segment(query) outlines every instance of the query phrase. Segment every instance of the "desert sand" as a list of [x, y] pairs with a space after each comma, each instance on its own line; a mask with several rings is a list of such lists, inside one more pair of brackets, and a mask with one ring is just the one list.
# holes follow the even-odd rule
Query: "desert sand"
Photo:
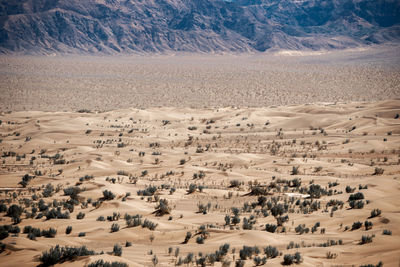
[[45, 111], [75, 111], [83, 109], [102, 111], [130, 108], [175, 107], [184, 108], [188, 107], [201, 108], [234, 106], [239, 107], [265, 107], [271, 105], [285, 105], [328, 102], [371, 101], [392, 99], [400, 96], [400, 70], [399, 45], [385, 47], [331, 52], [327, 51], [318, 52], [282, 51], [270, 53], [223, 55], [195, 54], [159, 55], [82, 56], [74, 55], [30, 56], [0, 55], [0, 111], [38, 110]]
[[[120, 108], [104, 112], [77, 110], [84, 107], [91, 110], [111, 110], [113, 105], [87, 102], [71, 106], [65, 98], [57, 99], [59, 106], [46, 105], [46, 109], [58, 112], [39, 111], [40, 101], [3, 94], [2, 101], [9, 101], [15, 105], [3, 107], [0, 129], [1, 141], [0, 200], [8, 208], [13, 204], [21, 205], [25, 210], [20, 217], [20, 233], [12, 234], [0, 241], [6, 245], [0, 255], [0, 266], [38, 266], [41, 254], [53, 246], [85, 246], [99, 254], [79, 257], [63, 262], [62, 266], [83, 266], [101, 259], [126, 263], [130, 266], [153, 266], [156, 258], [158, 266], [172, 266], [193, 253], [192, 267], [202, 256], [214, 253], [221, 245], [229, 244], [228, 252], [214, 266], [234, 266], [244, 245], [259, 247], [260, 253], [245, 259], [245, 266], [255, 266], [254, 257], [264, 258], [266, 245], [276, 247], [279, 255], [267, 259], [267, 265], [280, 266], [286, 254], [300, 253], [302, 260], [297, 266], [354, 266], [382, 263], [386, 266], [399, 266], [400, 260], [400, 118], [400, 100], [338, 102], [346, 96], [314, 104], [279, 105], [248, 108], [228, 107], [187, 108], [183, 107]], [[64, 190], [75, 186], [81, 188], [69, 219], [46, 218], [46, 213], [54, 207], [53, 201], [65, 202], [71, 199]], [[38, 237], [32, 241], [23, 230], [27, 225], [43, 230], [53, 227], [57, 232], [54, 238]], [[157, 224], [154, 230], [139, 226], [127, 227], [126, 214], [138, 215]], [[362, 208], [350, 208], [349, 198], [358, 192], [363, 193]], [[169, 208], [162, 217], [155, 212], [159, 199], [167, 199]], [[266, 231], [266, 224], [277, 225], [277, 218], [285, 215], [289, 218], [273, 232]], [[44, 217], [38, 219], [39, 209], [32, 216], [32, 207], [37, 207], [41, 198], [49, 207], [42, 211]], [[226, 214], [231, 221], [234, 216], [232, 207], [238, 208], [240, 223], [225, 222]], [[1, 225], [11, 225], [12, 221], [5, 211], [0, 213]], [[138, 195], [149, 186], [156, 186], [153, 196]], [[9, 81], [9, 87], [26, 80], [35, 85], [35, 79], [23, 77], [17, 81]], [[122, 256], [117, 256], [112, 253], [115, 244], [122, 245]], [[398, 93], [399, 85], [394, 79], [390, 91], [392, 96]], [[24, 188], [20, 183], [26, 173], [32, 177]], [[361, 244], [362, 236], [374, 236], [371, 243]], [[104, 199], [104, 190], [111, 191], [116, 196], [112, 199]], [[280, 205], [285, 210], [275, 217], [273, 209]], [[354, 222], [362, 222], [361, 228], [351, 230]], [[114, 223], [119, 224], [119, 231], [110, 232]], [[311, 185], [321, 185], [315, 196]], [[184, 245], [186, 232], [191, 232], [192, 236]], [[205, 236], [204, 244], [197, 244], [197, 238]], [[371, 212], [378, 209], [382, 212], [371, 218]], [[56, 203], [63, 213], [67, 211], [62, 204]], [[76, 219], [80, 212], [85, 214], [84, 219]], [[369, 77], [372, 88], [376, 77]], [[44, 190], [49, 183], [55, 190]], [[365, 227], [365, 221], [372, 222], [372, 227]], [[71, 233], [66, 234], [67, 225], [72, 227]], [[198, 230], [203, 225], [208, 234]], [[345, 76], [347, 69], [338, 69]], [[232, 74], [232, 84], [238, 78]], [[32, 78], [38, 69], [32, 69]], [[98, 221], [103, 215], [106, 221]], [[9, 100], [13, 97], [22, 102]], [[104, 98], [111, 103], [116, 100]], [[218, 83], [217, 72], [214, 80]], [[311, 192], [312, 198], [306, 198]]]

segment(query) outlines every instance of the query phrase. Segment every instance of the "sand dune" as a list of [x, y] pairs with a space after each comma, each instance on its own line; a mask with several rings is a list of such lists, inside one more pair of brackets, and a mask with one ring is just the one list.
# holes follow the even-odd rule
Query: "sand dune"
[[[281, 252], [278, 256], [267, 260], [267, 264], [281, 265], [285, 255], [300, 252], [302, 259], [301, 266], [347, 266], [383, 262], [384, 266], [398, 266], [400, 259], [400, 204], [399, 191], [400, 119], [395, 117], [400, 111], [400, 99], [376, 102], [327, 103], [256, 108], [173, 108], [125, 109], [94, 113], [27, 111], [2, 113], [0, 117], [1, 148], [0, 199], [8, 207], [20, 203], [28, 214], [32, 212], [32, 204], [23, 205], [25, 199], [31, 199], [35, 195], [47, 204], [70, 199], [62, 190], [75, 185], [82, 189], [78, 196], [79, 203], [70, 214], [70, 219], [35, 219], [40, 210], [30, 219], [23, 213], [19, 225], [21, 234], [11, 234], [0, 242], [6, 245], [0, 256], [0, 266], [35, 266], [40, 264], [38, 257], [52, 246], [85, 246], [101, 254], [81, 257], [62, 263], [63, 266], [82, 266], [99, 260], [124, 262], [131, 266], [153, 266], [152, 259], [156, 254], [159, 266], [170, 266], [194, 252], [194, 259], [200, 259], [199, 253], [210, 254], [226, 243], [230, 244], [229, 252], [222, 259], [234, 266], [244, 245], [260, 247], [260, 257], [264, 256], [263, 248], [269, 245], [274, 246]], [[244, 209], [244, 202], [257, 203], [258, 197], [248, 193], [256, 187], [271, 186], [265, 196], [268, 201], [279, 198], [278, 203], [287, 203], [289, 219], [273, 233], [265, 230], [265, 224], [276, 224], [277, 220], [266, 207], [255, 204], [254, 208]], [[320, 197], [314, 197], [313, 202], [320, 202], [318, 210], [296, 204], [304, 201], [298, 193], [308, 193], [311, 183], [318, 184], [325, 190]], [[154, 230], [140, 227], [127, 227], [124, 217], [125, 213], [142, 217], [158, 224]], [[23, 230], [24, 226], [46, 229], [52, 227], [58, 231], [54, 238], [39, 237], [31, 241]], [[351, 210], [348, 200], [347, 186], [364, 195], [364, 208]], [[168, 200], [171, 210], [169, 215], [158, 216], [154, 213], [158, 198]], [[232, 207], [240, 208], [240, 224], [225, 225], [225, 215], [233, 216]], [[196, 232], [201, 225], [207, 226], [208, 235], [203, 244], [196, 244]], [[299, 234], [295, 230], [300, 223], [311, 229], [317, 222], [321, 223], [316, 232]], [[139, 196], [137, 192], [151, 185], [158, 187], [155, 196]], [[249, 219], [252, 214], [256, 221], [250, 230], [243, 229], [244, 218]], [[24, 191], [19, 183], [25, 174], [34, 175]], [[49, 183], [55, 186], [51, 196], [43, 197], [43, 187]], [[11, 218], [4, 211], [0, 215], [2, 225], [12, 224]], [[359, 245], [362, 235], [375, 235], [371, 243]], [[103, 192], [106, 188], [116, 195], [113, 200], [103, 200]], [[343, 201], [335, 211], [325, 205], [331, 200]], [[114, 244], [121, 244], [123, 251], [121, 256], [112, 255]], [[301, 186], [285, 186], [286, 181], [301, 178]], [[203, 186], [191, 194], [187, 193], [190, 183]], [[340, 241], [341, 245], [318, 247], [329, 240]], [[188, 230], [194, 235], [187, 244], [182, 244]], [[114, 221], [106, 221], [115, 211], [122, 216]], [[377, 217], [369, 218], [373, 209], [380, 209], [382, 213]], [[206, 214], [199, 212], [198, 203], [208, 206]], [[350, 230], [355, 221], [363, 222], [360, 229]], [[110, 233], [112, 223], [120, 225], [119, 231]], [[367, 220], [373, 223], [372, 229], [366, 230], [363, 223]], [[245, 259], [245, 266], [254, 266], [253, 258]], [[238, 180], [238, 187], [230, 187], [232, 180]], [[76, 219], [79, 212], [85, 213], [84, 219]], [[65, 233], [67, 226], [73, 226], [70, 235]], [[299, 247], [287, 248], [292, 240]], [[328, 252], [336, 254], [331, 260], [326, 257]], [[382, 235], [383, 230], [390, 230], [392, 235]], [[298, 173], [291, 175], [293, 167], [298, 167]], [[174, 256], [176, 247], [180, 249], [178, 257]], [[262, 211], [264, 207], [269, 215], [264, 217]], [[381, 168], [384, 174], [373, 174]], [[105, 221], [98, 221], [99, 216], [105, 216]], [[171, 195], [169, 187], [177, 189]], [[133, 245], [124, 247], [127, 240]]]

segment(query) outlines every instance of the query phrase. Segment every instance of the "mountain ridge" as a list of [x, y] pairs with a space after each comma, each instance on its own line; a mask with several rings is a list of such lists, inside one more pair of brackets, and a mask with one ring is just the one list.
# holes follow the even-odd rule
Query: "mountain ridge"
[[400, 43], [400, 2], [389, 0], [378, 1], [362, 0], [323, 1], [309, 0], [304, 1], [282, 0], [238, 0], [230, 2], [219, 0], [89, 0], [85, 1], [71, 0], [26, 0], [14, 1], [0, 0], [0, 53], [102, 53], [107, 54], [124, 53], [207, 52], [262, 52], [276, 49], [299, 50], [320, 50], [341, 49], [393, 42]]

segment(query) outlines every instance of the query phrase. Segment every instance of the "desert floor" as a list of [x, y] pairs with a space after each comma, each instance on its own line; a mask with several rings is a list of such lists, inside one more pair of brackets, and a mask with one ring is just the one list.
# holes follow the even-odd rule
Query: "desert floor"
[[[263, 258], [265, 246], [274, 246], [279, 252], [277, 257], [267, 259], [267, 264], [282, 265], [285, 255], [300, 252], [302, 259], [301, 266], [356, 266], [383, 262], [384, 266], [398, 266], [400, 262], [400, 118], [400, 99], [386, 101], [289, 105], [258, 108], [177, 108], [121, 109], [104, 112], [61, 112], [31, 111], [3, 112], [0, 117], [1, 151], [0, 194], [3, 210], [0, 214], [1, 225], [13, 224], [6, 211], [14, 204], [22, 206], [25, 210], [20, 216], [20, 234], [11, 233], [1, 241], [5, 246], [0, 255], [0, 266], [35, 266], [40, 264], [39, 256], [53, 246], [83, 246], [102, 254], [80, 257], [64, 262], [62, 266], [82, 266], [100, 259], [127, 263], [131, 266], [152, 266], [155, 255], [159, 266], [170, 266], [193, 255], [193, 260], [215, 253], [221, 245], [229, 244], [229, 250], [215, 266], [237, 261], [244, 246], [257, 246], [261, 252], [246, 259], [245, 266], [254, 266], [254, 257]], [[39, 237], [28, 239], [28, 233], [22, 233], [26, 225], [45, 230], [51, 227], [58, 230], [54, 238]], [[142, 224], [145, 219], [158, 224], [154, 230], [137, 226], [128, 227], [124, 214], [141, 215]], [[52, 219], [48, 212], [58, 206], [63, 214], [73, 206], [69, 219]], [[158, 202], [165, 199], [169, 202], [164, 216], [155, 213]], [[348, 200], [358, 192], [364, 196], [352, 210]], [[273, 233], [266, 231], [266, 224], [275, 225], [287, 215], [287, 219]], [[115, 244], [122, 245], [122, 256], [111, 253]], [[17, 110], [23, 106], [34, 109], [40, 104], [16, 103]], [[372, 243], [361, 244], [362, 236], [372, 236]], [[108, 199], [104, 197], [104, 190], [110, 190], [116, 197]], [[237, 207], [239, 223], [234, 223], [233, 207]], [[25, 174], [31, 175], [24, 187], [20, 183]], [[361, 228], [351, 230], [354, 222], [362, 222]], [[73, 197], [67, 194], [76, 186], [78, 194]], [[382, 213], [371, 218], [371, 212], [378, 208]], [[191, 232], [192, 236], [187, 243], [183, 243], [187, 232]], [[119, 224], [119, 231], [110, 232], [114, 223]], [[366, 230], [365, 221], [372, 222], [372, 228]], [[72, 233], [66, 234], [66, 226], [72, 226]], [[85, 214], [84, 219], [76, 219], [80, 212]], [[392, 235], [383, 235], [384, 230], [390, 230]], [[203, 237], [204, 245], [196, 242]], [[125, 247], [127, 240], [133, 246]], [[67, 105], [60, 100], [60, 107]], [[106, 221], [98, 221], [103, 215]], [[311, 193], [312, 198], [304, 198]], [[89, 105], [88, 109], [97, 109]]]
[[234, 106], [239, 107], [265, 107], [271, 105], [285, 105], [327, 102], [371, 101], [392, 99], [400, 96], [400, 46], [388, 46], [386, 47], [330, 52], [291, 52], [285, 51], [263, 54], [217, 55], [159, 55], [93, 56], [58, 55], [50, 56], [0, 56], [0, 111], [40, 110], [45, 111], [75, 111], [83, 109], [106, 111], [129, 108], [170, 107], [186, 107], [201, 108]]

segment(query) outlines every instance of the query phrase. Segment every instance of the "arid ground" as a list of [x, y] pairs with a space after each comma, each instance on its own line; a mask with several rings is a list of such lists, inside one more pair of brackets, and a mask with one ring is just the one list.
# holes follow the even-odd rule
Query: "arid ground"
[[5, 111], [35, 110], [50, 111], [75, 111], [81, 109], [105, 111], [127, 108], [172, 107], [190, 107], [199, 108], [236, 106], [243, 107], [264, 107], [272, 105], [285, 105], [324, 102], [375, 101], [395, 98], [400, 96], [400, 65], [399, 46], [376, 49], [343, 51], [339, 52], [285, 52], [262, 54], [217, 55], [181, 55], [93, 56], [0, 56], [0, 110]]
[[396, 60], [383, 61], [368, 59], [349, 61], [345, 55], [333, 65], [328, 56], [286, 57], [281, 62], [275, 54], [269, 63], [254, 55], [242, 62], [243, 56], [212, 58], [182, 56], [177, 59], [136, 57], [137, 61], [120, 58], [106, 65], [108, 58], [70, 57], [1, 57], [0, 192], [0, 266], [48, 266], [55, 263], [65, 266], [86, 266], [99, 260], [124, 263], [130, 266], [211, 266], [252, 266], [265, 264], [275, 266], [291, 263], [295, 266], [357, 266], [382, 262], [384, 266], [400, 266], [400, 121], [399, 74]]

